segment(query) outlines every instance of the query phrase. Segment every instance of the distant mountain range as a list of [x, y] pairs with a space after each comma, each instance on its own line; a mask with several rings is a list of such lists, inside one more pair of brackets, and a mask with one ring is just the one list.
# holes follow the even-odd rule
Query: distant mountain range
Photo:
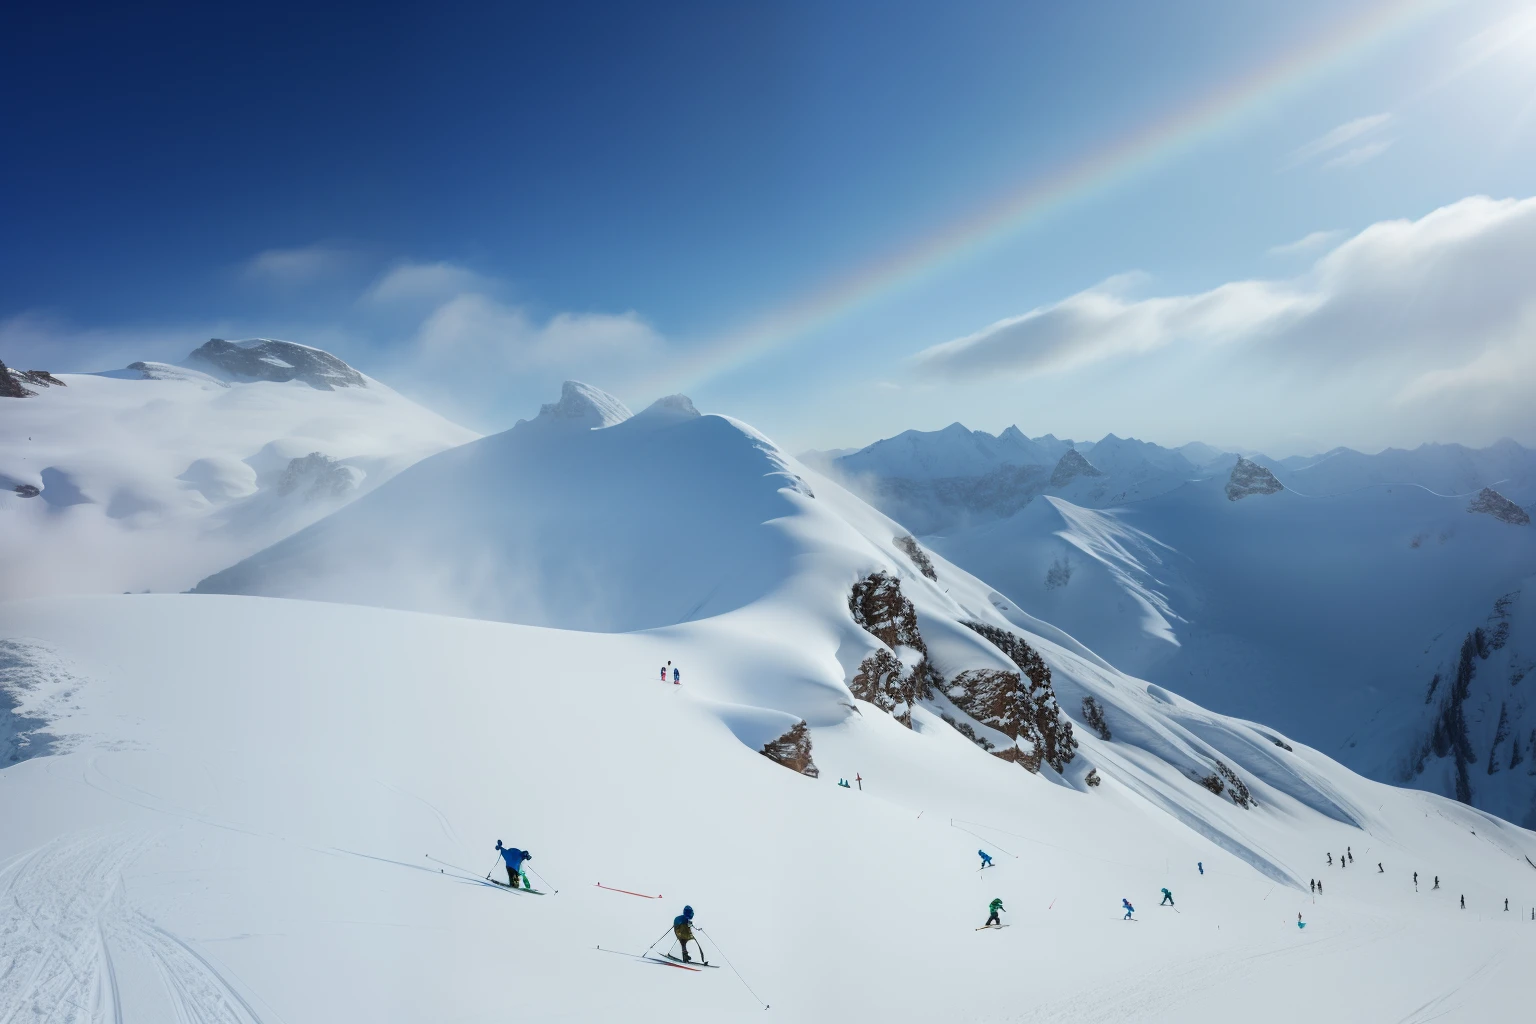
[[921, 536], [924, 543], [995, 587], [1020, 609], [1054, 623], [1123, 669], [1229, 714], [1272, 723], [1372, 777], [1421, 786], [1536, 826], [1536, 705], [1521, 688], [1536, 672], [1536, 536], [1528, 507], [1536, 493], [1536, 453], [1508, 439], [1482, 449], [1440, 444], [1368, 455], [1341, 447], [1316, 457], [1279, 459], [1196, 444], [1174, 449], [1112, 435], [1092, 443], [1026, 437], [1014, 428], [996, 437], [955, 424], [937, 432], [911, 432], [833, 457], [808, 455]]
[[[1414, 484], [1444, 495], [1469, 494], [1491, 486], [1521, 506], [1536, 501], [1536, 452], [1506, 438], [1481, 450], [1457, 444], [1426, 444], [1412, 450], [1390, 449], [1371, 455], [1340, 447], [1320, 455], [1274, 459], [1258, 452], [1236, 452], [1197, 442], [1173, 448], [1109, 434], [1097, 441], [1062, 440], [1050, 434], [1031, 438], [1012, 425], [997, 436], [956, 423], [935, 432], [910, 430], [859, 449], [802, 453], [803, 460], [838, 476], [882, 510], [925, 535], [1012, 515], [1042, 493], [1064, 498], [1083, 507], [1102, 508], [1164, 494], [1190, 481], [1225, 476], [1241, 456], [1269, 469], [1289, 489], [1311, 496], [1331, 496], [1374, 484]], [[1077, 453], [1065, 465], [1061, 461], [1068, 452]]]

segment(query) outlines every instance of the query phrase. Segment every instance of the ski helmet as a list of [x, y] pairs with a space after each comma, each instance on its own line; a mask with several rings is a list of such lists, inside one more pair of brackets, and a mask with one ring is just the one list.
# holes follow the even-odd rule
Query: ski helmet
[[499, 838], [496, 842], [495, 847], [498, 849], [503, 849], [503, 843]]
[[685, 906], [683, 913], [684, 917], [690, 919], [694, 918], [694, 909], [690, 906]]
[[531, 861], [532, 857], [531, 852], [523, 851], [524, 859]]

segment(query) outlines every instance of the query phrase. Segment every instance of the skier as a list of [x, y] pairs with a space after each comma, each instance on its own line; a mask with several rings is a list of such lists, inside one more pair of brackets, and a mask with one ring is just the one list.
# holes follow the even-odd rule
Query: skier
[[1509, 911], [1509, 903], [1508, 898], [1505, 898], [1504, 903], [1505, 904], [1504, 909], [1505, 913]]
[[1304, 929], [1305, 925], [1304, 921], [1302, 919], [1302, 914], [1298, 911], [1298, 916], [1297, 923], [1299, 929]]
[[1158, 905], [1166, 905], [1173, 906], [1174, 902], [1170, 890], [1165, 887], [1161, 889], [1163, 896], [1163, 901]]
[[1316, 879], [1309, 879], [1309, 889], [1312, 894], [1316, 893]]
[[1126, 912], [1122, 920], [1133, 920], [1134, 907], [1129, 903], [1128, 899], [1122, 898], [1122, 905], [1125, 909]]
[[680, 686], [680, 670], [674, 666], [672, 670], [673, 683]]
[[1378, 862], [1378, 873], [1384, 873], [1384, 869], [1381, 863], [1382, 862]]
[[1465, 908], [1465, 899], [1464, 894], [1460, 896], [1460, 908], [1464, 910]]
[[1001, 926], [999, 912], [1006, 910], [1000, 898], [994, 898], [989, 905], [990, 914], [983, 927], [994, 926]]
[[1353, 863], [1352, 849], [1347, 846], [1346, 853], [1349, 863]]
[[1323, 892], [1323, 882], [1320, 878], [1317, 882], [1317, 891], [1320, 896]]
[[992, 860], [991, 856], [981, 850], [978, 850], [978, 854], [982, 862], [981, 866], [983, 869], [992, 866]]
[[1201, 876], [1204, 874], [1203, 867], [1203, 862], [1197, 862], [1197, 867]]
[[497, 840], [496, 847], [505, 862], [508, 874], [509, 886], [514, 889], [518, 889], [520, 880], [523, 888], [532, 889], [531, 885], [521, 871], [522, 862], [531, 860], [531, 853], [519, 849], [504, 847], [501, 840]]
[[682, 959], [686, 962], [692, 962], [685, 945], [692, 939], [699, 951], [701, 961], [708, 963], [702, 957], [702, 947], [690, 928], [694, 917], [694, 909], [690, 906], [685, 906], [683, 913], [675, 918], [673, 924], [674, 935], [682, 947]]
[[1432, 887], [1433, 890], [1438, 890], [1440, 887], [1439, 879], [1438, 876], [1434, 876], [1434, 883]]
[[665, 682], [667, 677], [667, 667], [663, 666], [660, 670], [660, 678], [662, 682]]
[[1333, 866], [1333, 859], [1330, 851], [1327, 855], [1327, 860], [1328, 866]]
[[1413, 880], [1415, 887], [1416, 892], [1418, 888], [1418, 873], [1415, 871], [1413, 874]]

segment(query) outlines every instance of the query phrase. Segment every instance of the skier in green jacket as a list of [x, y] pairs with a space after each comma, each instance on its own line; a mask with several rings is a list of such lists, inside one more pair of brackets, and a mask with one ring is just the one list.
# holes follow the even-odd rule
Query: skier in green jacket
[[999, 916], [999, 912], [1006, 910], [1000, 898], [995, 898], [989, 905], [990, 915], [983, 927], [996, 925], [1001, 927], [1001, 922]]

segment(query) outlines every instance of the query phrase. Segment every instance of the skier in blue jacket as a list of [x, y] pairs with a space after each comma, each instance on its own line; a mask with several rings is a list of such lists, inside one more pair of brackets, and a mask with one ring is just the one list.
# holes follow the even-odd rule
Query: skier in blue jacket
[[692, 962], [686, 947], [688, 941], [692, 940], [699, 949], [700, 960], [706, 963], [702, 955], [702, 948], [694, 935], [691, 927], [694, 916], [694, 910], [691, 906], [685, 906], [682, 914], [674, 918], [673, 928], [674, 934], [681, 947], [682, 953], [682, 959], [686, 962]]
[[677, 666], [673, 666], [672, 673], [674, 684], [680, 684], [680, 671]]
[[505, 862], [509, 879], [509, 886], [514, 889], [519, 888], [519, 882], [523, 888], [531, 889], [531, 886], [521, 872], [521, 867], [524, 862], [531, 860], [531, 853], [516, 848], [504, 847], [501, 840], [497, 840], [496, 847]]
[[992, 866], [992, 857], [980, 849], [978, 853], [982, 861], [982, 868], [984, 868]]
[[1122, 905], [1126, 910], [1123, 920], [1131, 920], [1134, 912], [1134, 907], [1129, 903], [1128, 899], [1124, 898], [1122, 900]]

